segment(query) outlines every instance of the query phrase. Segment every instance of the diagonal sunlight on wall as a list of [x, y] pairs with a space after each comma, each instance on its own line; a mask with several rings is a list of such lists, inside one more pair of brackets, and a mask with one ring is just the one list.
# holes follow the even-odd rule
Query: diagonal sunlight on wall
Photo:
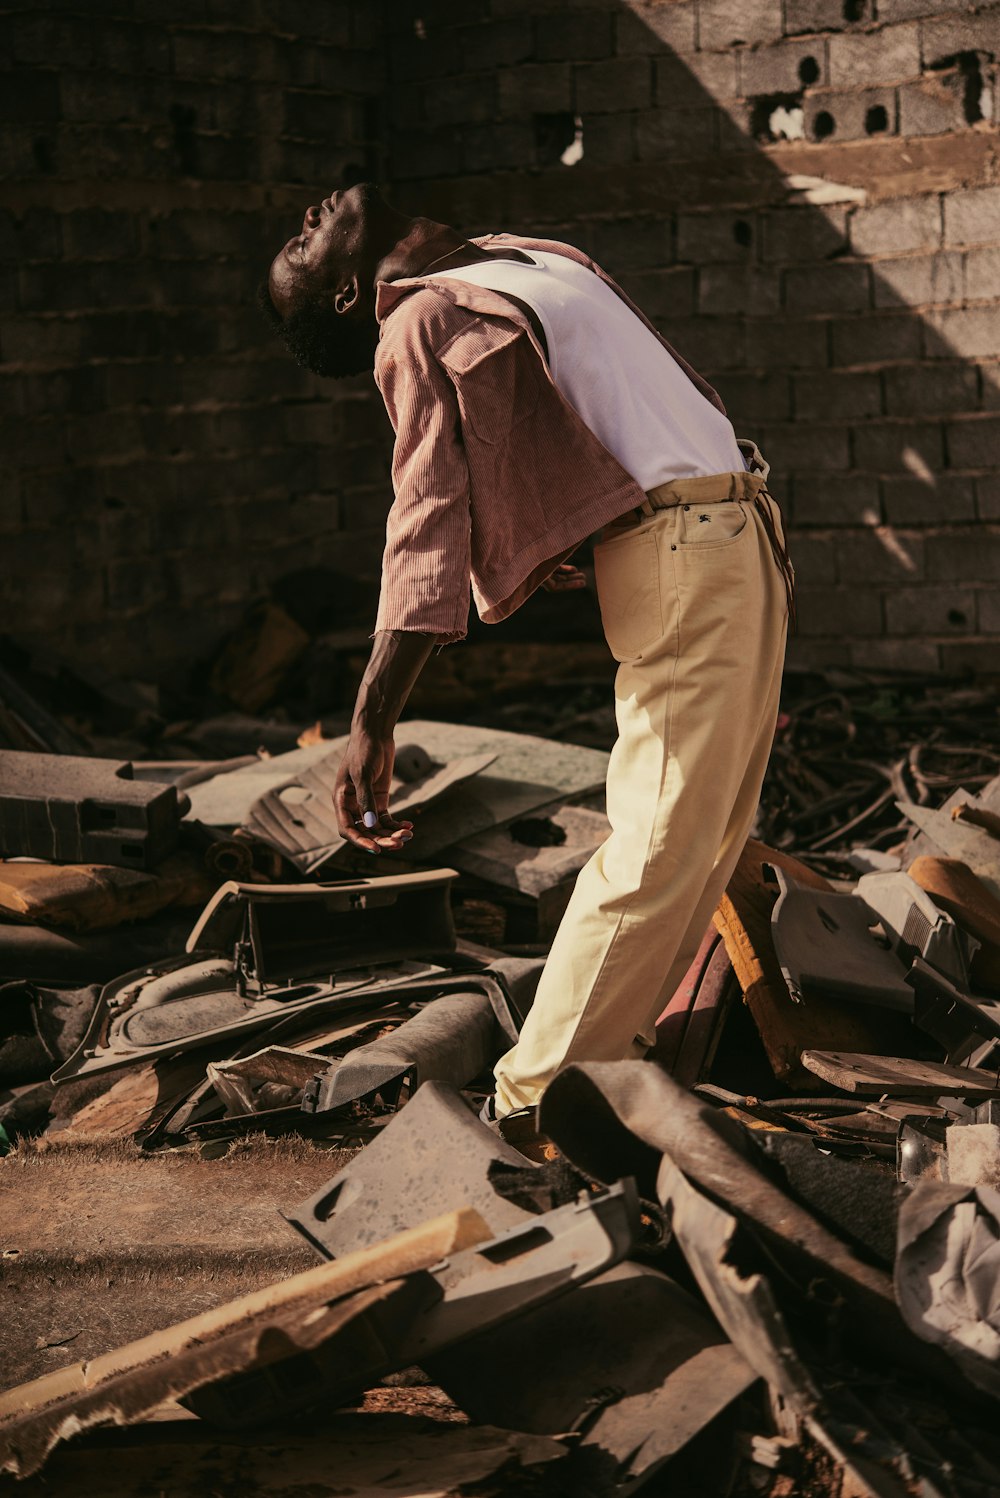
[[[625, 0], [569, 5], [496, 0], [470, 13], [440, 4], [390, 7], [390, 174], [401, 201], [472, 230], [525, 227], [580, 243], [605, 264], [723, 393], [738, 429], [758, 436], [793, 512], [802, 624], [791, 658], [798, 663], [997, 671], [1000, 658], [1000, 395], [1000, 158], [995, 120], [1000, 11], [995, 4], [951, 9], [939, 0], [881, 0], [876, 21], [870, 0]], [[583, 154], [567, 167], [560, 159], [578, 120]]]

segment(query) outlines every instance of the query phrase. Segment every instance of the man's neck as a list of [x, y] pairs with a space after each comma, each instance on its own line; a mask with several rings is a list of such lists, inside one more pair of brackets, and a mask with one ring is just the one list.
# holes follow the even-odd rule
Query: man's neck
[[[496, 258], [498, 252], [492, 252], [475, 245], [450, 226], [423, 219], [413, 219], [405, 232], [381, 258], [376, 268], [376, 281], [394, 281], [422, 275], [431, 270], [455, 269], [461, 266]], [[504, 258], [530, 260], [517, 249], [505, 247], [502, 252]]]
[[376, 269], [376, 281], [394, 281], [420, 275], [431, 266], [441, 266], [462, 263], [461, 252], [468, 251], [478, 259], [480, 252], [451, 227], [425, 219], [413, 219], [403, 233], [379, 260]]

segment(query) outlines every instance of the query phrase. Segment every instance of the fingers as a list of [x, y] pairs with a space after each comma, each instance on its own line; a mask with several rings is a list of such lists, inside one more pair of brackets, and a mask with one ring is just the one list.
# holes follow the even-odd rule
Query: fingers
[[355, 847], [371, 855], [400, 851], [413, 837], [412, 822], [393, 818], [385, 805], [387, 797], [384, 793], [376, 796], [370, 779], [364, 770], [349, 769], [345, 760], [340, 769], [333, 797], [338, 827], [342, 837]]

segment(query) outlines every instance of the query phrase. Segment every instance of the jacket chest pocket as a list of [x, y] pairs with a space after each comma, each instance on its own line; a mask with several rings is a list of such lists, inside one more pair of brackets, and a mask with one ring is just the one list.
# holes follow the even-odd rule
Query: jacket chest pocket
[[531, 348], [523, 329], [499, 319], [477, 318], [447, 343], [436, 355], [455, 385], [463, 422], [483, 443], [502, 444], [510, 439], [511, 429], [532, 415], [538, 406], [540, 373], [538, 357]]

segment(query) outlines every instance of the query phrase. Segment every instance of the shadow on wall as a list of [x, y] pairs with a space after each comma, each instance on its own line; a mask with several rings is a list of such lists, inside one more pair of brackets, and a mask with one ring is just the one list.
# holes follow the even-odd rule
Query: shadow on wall
[[567, 10], [502, 0], [488, 20], [411, 0], [394, 7], [390, 42], [391, 174], [397, 201], [475, 232], [498, 228], [536, 232], [582, 245], [612, 272], [677, 345], [721, 390], [739, 433], [754, 434], [772, 462], [776, 490], [789, 502], [801, 598], [796, 664], [998, 670], [1000, 547], [1000, 306], [1000, 188], [995, 188], [995, 100], [1000, 11], [946, 15], [943, 4], [885, 0], [875, 25], [868, 0], [786, 0], [748, 6], [729, 0], [652, 0]]

